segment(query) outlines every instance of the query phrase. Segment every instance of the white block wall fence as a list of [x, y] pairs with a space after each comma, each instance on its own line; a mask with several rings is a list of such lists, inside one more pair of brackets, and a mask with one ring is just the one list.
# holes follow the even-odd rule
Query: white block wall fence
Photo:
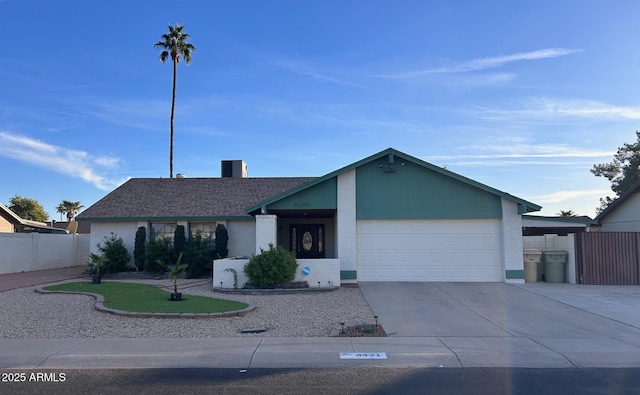
[[13, 233], [0, 233], [0, 274], [15, 273], [86, 265], [88, 261], [90, 248], [90, 235], [68, 234]]
[[[323, 288], [340, 286], [340, 259], [296, 259], [298, 267], [293, 281], [306, 281], [310, 287], [319, 287]], [[226, 288], [230, 289], [234, 287], [234, 276], [232, 272], [224, 271], [230, 268], [236, 271], [238, 279], [237, 287], [241, 288], [248, 280], [243, 271], [244, 265], [248, 263], [250, 259], [242, 259], [226, 258], [213, 261], [213, 277], [212, 284], [213, 288]], [[309, 268], [309, 274], [303, 274], [303, 268]]]

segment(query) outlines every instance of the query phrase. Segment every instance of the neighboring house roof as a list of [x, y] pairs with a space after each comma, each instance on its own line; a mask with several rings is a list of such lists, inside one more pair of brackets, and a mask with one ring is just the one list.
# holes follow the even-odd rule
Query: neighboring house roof
[[[90, 234], [91, 223], [87, 222], [77, 222], [77, 229], [75, 233], [80, 234]], [[56, 222], [54, 221], [52, 226], [55, 228], [60, 229], [68, 230], [69, 225], [69, 221], [64, 221]]]
[[542, 207], [533, 203], [488, 186], [443, 168], [391, 148], [387, 149], [318, 178], [316, 178], [309, 182], [259, 202], [247, 208], [247, 213], [257, 213], [268, 205], [285, 198], [351, 170], [370, 162], [377, 160], [384, 157], [389, 157], [391, 163], [396, 156], [402, 160], [415, 163], [428, 169], [447, 176], [469, 185], [514, 202], [518, 204], [520, 214], [528, 212], [540, 211]]
[[6, 206], [0, 202], [0, 215], [12, 224], [21, 231], [30, 231], [48, 233], [67, 233], [66, 230], [57, 229], [49, 226], [43, 222], [34, 221], [23, 219]]
[[271, 196], [276, 195], [314, 179], [310, 177], [283, 177], [281, 178], [137, 178], [131, 179], [79, 214], [76, 219], [80, 221], [149, 220], [149, 219], [162, 220], [192, 219], [205, 220], [228, 219], [232, 218], [245, 219], [252, 218], [245, 212], [245, 208]]
[[640, 181], [638, 181], [626, 192], [609, 204], [600, 214], [596, 216], [595, 220], [599, 223], [607, 216], [617, 209], [616, 208], [627, 200], [631, 196], [636, 193], [640, 192]]
[[523, 236], [539, 236], [547, 234], [555, 234], [563, 236], [573, 233], [580, 233], [591, 230], [591, 228], [597, 226], [598, 222], [587, 216], [570, 217], [552, 216], [523, 215], [522, 220]]
[[4, 204], [0, 203], [0, 215], [12, 224], [17, 225], [21, 224], [24, 220], [21, 218], [6, 206]]
[[599, 222], [587, 216], [566, 217], [558, 216], [548, 216], [526, 215], [522, 215], [522, 221], [523, 227], [541, 226], [548, 227], [568, 227], [570, 228], [595, 226]]

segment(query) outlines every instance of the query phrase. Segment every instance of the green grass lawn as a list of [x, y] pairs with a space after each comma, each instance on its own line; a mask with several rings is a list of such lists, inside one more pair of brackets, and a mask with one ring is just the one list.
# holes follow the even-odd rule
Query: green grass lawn
[[170, 293], [151, 285], [119, 282], [103, 282], [99, 284], [92, 284], [88, 282], [71, 282], [43, 288], [50, 291], [70, 291], [100, 294], [104, 296], [104, 305], [109, 308], [133, 312], [158, 313], [216, 313], [239, 310], [249, 306], [244, 303], [214, 298], [182, 294], [183, 301], [169, 301]]

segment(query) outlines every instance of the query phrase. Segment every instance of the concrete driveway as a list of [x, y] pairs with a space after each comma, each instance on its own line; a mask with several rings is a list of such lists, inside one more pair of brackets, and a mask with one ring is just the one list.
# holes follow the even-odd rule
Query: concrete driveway
[[492, 337], [563, 338], [603, 338], [618, 339], [640, 347], [640, 286], [591, 286], [541, 283], [525, 284], [483, 283], [429, 283], [361, 282], [360, 287], [366, 299], [389, 336], [409, 337], [424, 336], [449, 337]]

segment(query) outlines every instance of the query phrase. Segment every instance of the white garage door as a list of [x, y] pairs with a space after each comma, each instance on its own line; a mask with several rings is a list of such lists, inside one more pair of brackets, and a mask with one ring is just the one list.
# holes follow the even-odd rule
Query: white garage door
[[502, 282], [502, 274], [500, 224], [499, 220], [417, 220], [413, 221], [379, 220], [358, 220], [357, 225], [357, 281], [440, 281], [463, 282]]

